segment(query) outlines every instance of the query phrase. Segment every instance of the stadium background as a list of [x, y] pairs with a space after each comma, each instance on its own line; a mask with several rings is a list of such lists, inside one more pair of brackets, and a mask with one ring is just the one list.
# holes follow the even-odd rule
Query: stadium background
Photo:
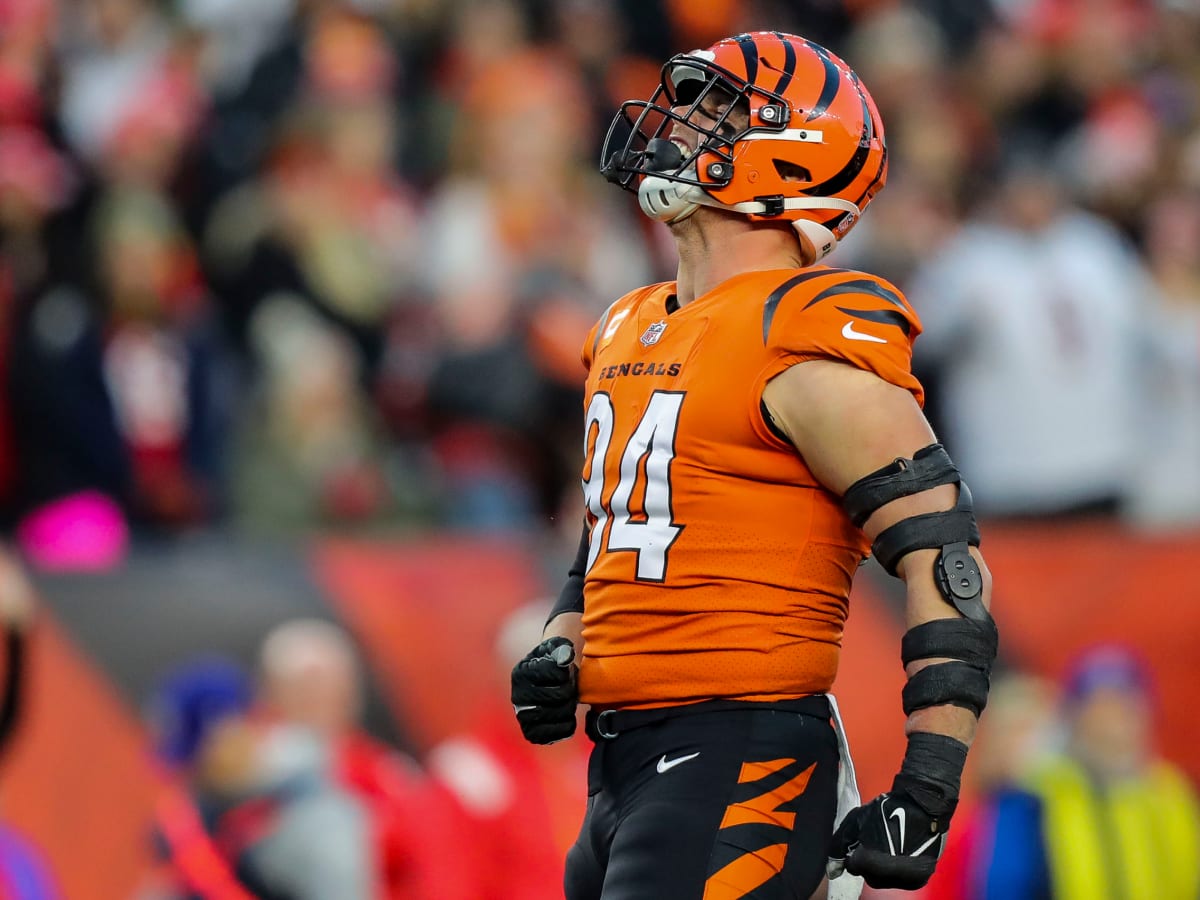
[[[1200, 450], [1187, 442], [1200, 422], [1200, 17], [1195, 3], [1110, 0], [707, 2], [336, 0], [0, 0], [0, 355], [7, 383], [0, 415], [0, 484], [6, 532], [33, 576], [41, 609], [31, 642], [26, 715], [0, 770], [0, 818], [35, 843], [72, 900], [131, 897], [151, 855], [147, 826], [156, 786], [143, 711], [170, 666], [214, 650], [252, 666], [260, 639], [277, 622], [311, 614], [341, 621], [355, 636], [370, 666], [369, 729], [417, 758], [504, 699], [494, 676], [493, 641], [508, 612], [555, 591], [577, 535], [578, 341], [611, 297], [640, 282], [671, 277], [670, 242], [593, 173], [603, 128], [620, 98], [646, 95], [665, 56], [749, 27], [796, 31], [832, 47], [864, 75], [888, 123], [892, 181], [835, 262], [871, 266], [909, 291], [918, 309], [925, 258], [987, 216], [996, 185], [1033, 158], [1116, 237], [1091, 249], [1144, 276], [1147, 294], [1124, 299], [1182, 341], [1169, 373], [1183, 388], [1139, 390], [1144, 360], [1123, 377], [1137, 409], [1158, 414], [1150, 429], [1129, 418], [1125, 482], [1097, 485], [1098, 512], [1005, 509], [984, 527], [1006, 667], [1055, 679], [1081, 647], [1118, 639], [1145, 653], [1156, 675], [1162, 751], [1200, 780], [1200, 720], [1189, 710], [1198, 675], [1200, 520]], [[856, 585], [838, 690], [868, 794], [886, 787], [901, 752], [898, 586], [869, 566]], [[952, 359], [922, 360], [939, 426], [941, 391], [954, 376]], [[1100, 398], [1106, 416], [1124, 416], [1123, 398]]]

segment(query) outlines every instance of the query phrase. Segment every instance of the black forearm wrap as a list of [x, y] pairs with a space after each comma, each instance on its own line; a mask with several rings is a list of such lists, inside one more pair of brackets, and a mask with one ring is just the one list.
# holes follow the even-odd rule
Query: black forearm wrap
[[941, 444], [934, 443], [916, 452], [911, 459], [898, 458], [888, 465], [859, 479], [846, 490], [843, 496], [843, 507], [856, 527], [861, 527], [877, 509], [892, 501], [943, 485], [957, 483], [960, 479], [958, 470]]
[[899, 772], [894, 778], [892, 790], [905, 792], [932, 817], [945, 817], [953, 814], [958, 801], [962, 772], [968, 752], [967, 745], [949, 736], [920, 732], [909, 735], [906, 752]]
[[915, 661], [934, 658], [944, 658], [960, 660], [984, 672], [989, 672], [998, 651], [998, 631], [992, 618], [982, 621], [948, 618], [933, 620], [914, 627], [905, 633], [902, 640], [901, 653], [902, 662], [906, 666]]
[[971, 710], [978, 718], [986, 705], [990, 685], [988, 674], [964, 662], [952, 661], [927, 666], [912, 676], [905, 685], [902, 696], [904, 712], [908, 715], [917, 710], [938, 705], [953, 705]]
[[584, 586], [590, 542], [590, 529], [585, 522], [577, 555], [568, 572], [568, 576], [548, 617], [547, 623], [563, 613], [582, 613], [584, 609]]

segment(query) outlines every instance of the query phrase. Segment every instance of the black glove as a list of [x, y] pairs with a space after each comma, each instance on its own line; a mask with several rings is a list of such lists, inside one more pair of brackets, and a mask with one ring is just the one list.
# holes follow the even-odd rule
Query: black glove
[[857, 807], [848, 813], [835, 833], [831, 844], [827, 874], [834, 879], [844, 870], [853, 875], [861, 875], [871, 887], [913, 890], [924, 886], [931, 876], [943, 848], [948, 819], [933, 818], [903, 791], [893, 791], [882, 794], [866, 805]]
[[559, 636], [546, 639], [526, 655], [513, 669], [511, 698], [519, 725], [526, 739], [534, 744], [547, 744], [569, 738], [576, 730], [576, 709], [578, 701], [577, 668], [574, 664], [574, 646], [568, 638]]
[[830, 847], [827, 874], [832, 879], [845, 872], [862, 876], [870, 887], [913, 890], [924, 886], [931, 876], [943, 849], [951, 818], [957, 806], [961, 774], [967, 752], [966, 745], [948, 736], [925, 733], [914, 733], [909, 736], [908, 746], [900, 772], [893, 781], [892, 789], [848, 813], [834, 834]]

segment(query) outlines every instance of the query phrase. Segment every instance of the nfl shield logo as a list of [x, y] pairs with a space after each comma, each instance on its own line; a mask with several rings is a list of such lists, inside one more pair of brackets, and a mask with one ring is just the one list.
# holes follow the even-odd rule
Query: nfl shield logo
[[664, 319], [652, 324], [651, 324], [641, 336], [640, 341], [646, 348], [658, 342], [668, 323]]

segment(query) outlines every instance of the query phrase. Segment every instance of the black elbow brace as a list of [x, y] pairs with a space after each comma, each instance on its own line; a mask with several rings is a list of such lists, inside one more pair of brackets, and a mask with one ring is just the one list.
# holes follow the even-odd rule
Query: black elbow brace
[[959, 493], [956, 505], [950, 510], [913, 516], [895, 523], [878, 535], [871, 548], [881, 565], [894, 576], [900, 559], [917, 549], [941, 549], [934, 570], [935, 583], [944, 599], [966, 618], [933, 620], [911, 629], [903, 638], [901, 653], [904, 665], [929, 658], [949, 660], [924, 667], [909, 679], [902, 694], [905, 714], [928, 707], [948, 704], [968, 709], [978, 717], [986, 705], [990, 684], [990, 670], [998, 649], [998, 633], [993, 619], [983, 603], [983, 576], [969, 549], [981, 542], [969, 492], [952, 460], [940, 444], [933, 444], [918, 451], [911, 460], [901, 458], [856, 482], [846, 491], [843, 503], [854, 524], [861, 527], [876, 510], [889, 502], [945, 484], [957, 484]]
[[971, 494], [942, 445], [932, 444], [916, 452], [911, 460], [900, 458], [854, 483], [844, 492], [843, 505], [855, 525], [861, 527], [877, 509], [895, 500], [947, 484], [957, 484], [959, 493], [955, 507], [949, 510], [919, 515], [901, 520], [879, 534], [871, 547], [877, 559], [890, 574], [895, 575], [900, 561], [906, 554], [919, 549], [941, 549], [935, 568], [935, 580], [942, 596], [964, 616], [976, 622], [990, 622], [991, 618], [982, 602], [983, 586], [982, 574], [968, 548], [980, 544], [980, 535], [974, 515]]

